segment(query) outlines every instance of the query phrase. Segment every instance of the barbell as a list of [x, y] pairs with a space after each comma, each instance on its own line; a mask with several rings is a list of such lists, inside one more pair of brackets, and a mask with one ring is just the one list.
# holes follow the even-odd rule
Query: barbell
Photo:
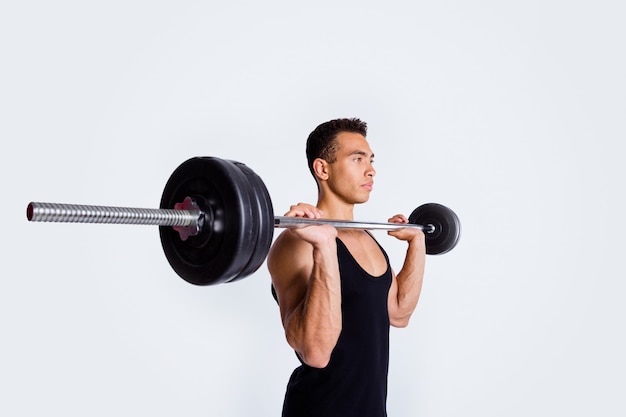
[[452, 210], [440, 204], [432, 203], [422, 204], [409, 215], [409, 224], [381, 223], [274, 216], [272, 203], [267, 188], [259, 176], [244, 163], [212, 157], [193, 157], [179, 165], [170, 176], [162, 194], [159, 209], [135, 208], [35, 202], [30, 202], [27, 207], [27, 220], [34, 222], [109, 223], [118, 224], [158, 225], [162, 247], [169, 263], [176, 273], [187, 282], [198, 285], [211, 285], [239, 280], [252, 274], [261, 266], [269, 252], [275, 228], [289, 228], [325, 224], [344, 229], [393, 230], [409, 227], [419, 228], [425, 232], [426, 250], [427, 254], [443, 254], [454, 248], [460, 237], [460, 221]]

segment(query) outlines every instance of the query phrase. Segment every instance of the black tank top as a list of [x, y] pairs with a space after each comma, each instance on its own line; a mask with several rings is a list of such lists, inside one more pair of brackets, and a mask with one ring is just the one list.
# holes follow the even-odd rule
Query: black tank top
[[381, 247], [387, 262], [387, 271], [379, 277], [373, 277], [361, 268], [341, 240], [337, 238], [337, 250], [341, 280], [342, 302], [342, 330], [336, 346], [333, 351], [328, 366], [322, 369], [310, 367], [301, 361], [302, 365], [294, 370], [288, 384], [283, 409], [282, 417], [386, 417], [387, 382], [389, 351], [389, 336], [388, 293], [392, 279], [391, 270], [387, 255]]

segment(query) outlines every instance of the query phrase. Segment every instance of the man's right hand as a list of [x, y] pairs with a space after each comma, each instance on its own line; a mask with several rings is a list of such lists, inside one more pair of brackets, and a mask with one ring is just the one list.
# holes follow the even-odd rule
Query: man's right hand
[[[301, 239], [311, 244], [315, 247], [320, 247], [326, 245], [330, 241], [334, 242], [337, 236], [337, 230], [332, 226], [327, 224], [325, 225], [312, 225], [289, 228], [289, 231]], [[323, 211], [312, 205], [304, 203], [300, 203], [291, 206], [289, 211], [284, 215], [290, 217], [297, 217], [317, 219], [322, 218], [323, 214]]]

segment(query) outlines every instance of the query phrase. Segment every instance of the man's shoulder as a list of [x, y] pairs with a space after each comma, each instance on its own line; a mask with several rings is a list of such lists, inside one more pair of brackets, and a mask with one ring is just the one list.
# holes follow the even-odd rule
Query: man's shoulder
[[267, 260], [268, 266], [271, 270], [273, 264], [274, 265], [286, 263], [289, 264], [295, 264], [305, 260], [311, 259], [310, 254], [313, 250], [313, 246], [286, 230], [284, 230], [275, 240], [270, 249]]

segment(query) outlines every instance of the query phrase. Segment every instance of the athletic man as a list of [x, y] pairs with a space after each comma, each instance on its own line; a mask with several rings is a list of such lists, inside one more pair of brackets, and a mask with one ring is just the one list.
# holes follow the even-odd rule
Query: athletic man
[[[392, 236], [409, 243], [404, 263], [397, 276], [391, 268], [387, 255], [370, 233], [362, 230], [336, 229], [328, 224], [287, 229], [274, 242], [267, 261], [287, 340], [303, 364], [294, 370], [287, 387], [283, 408], [283, 417], [386, 417], [387, 378], [389, 353], [389, 326], [406, 327], [416, 306], [421, 291], [425, 258], [424, 232], [416, 228], [404, 228], [387, 232]], [[285, 216], [353, 220], [354, 205], [367, 202], [373, 188], [375, 172], [373, 165], [374, 155], [366, 139], [367, 124], [357, 119], [337, 119], [321, 124], [309, 136], [306, 149], [309, 168], [318, 185], [318, 200], [315, 206], [300, 203], [292, 207]], [[406, 216], [396, 215], [388, 220], [394, 223], [408, 223]]]

